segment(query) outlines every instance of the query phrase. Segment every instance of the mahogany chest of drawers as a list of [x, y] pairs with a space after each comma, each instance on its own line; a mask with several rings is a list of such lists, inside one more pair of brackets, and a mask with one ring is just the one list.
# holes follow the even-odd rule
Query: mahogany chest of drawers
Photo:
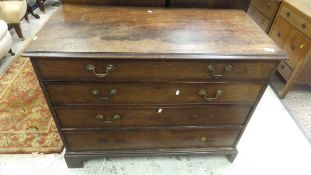
[[77, 5], [62, 5], [23, 54], [30, 57], [36, 73], [66, 148], [65, 157], [68, 167], [82, 167], [84, 160], [104, 156], [163, 155], [192, 154], [225, 154], [232, 162], [237, 154], [236, 146], [269, 81], [270, 76], [274, 73], [280, 61], [287, 57], [242, 10], [173, 9], [89, 6]]

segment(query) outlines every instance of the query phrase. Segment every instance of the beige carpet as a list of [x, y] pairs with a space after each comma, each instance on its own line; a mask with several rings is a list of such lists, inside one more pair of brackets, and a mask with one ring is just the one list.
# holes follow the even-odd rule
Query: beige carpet
[[[292, 89], [283, 100], [282, 98], [281, 101], [285, 107], [291, 115], [305, 135], [310, 143], [311, 143], [311, 86], [307, 85], [295, 85]], [[273, 76], [272, 85], [275, 89], [279, 89], [284, 85], [284, 81], [277, 75]]]

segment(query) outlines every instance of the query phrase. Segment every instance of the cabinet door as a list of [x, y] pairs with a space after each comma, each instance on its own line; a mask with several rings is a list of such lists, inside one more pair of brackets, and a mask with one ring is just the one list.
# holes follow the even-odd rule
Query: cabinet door
[[291, 28], [290, 24], [284, 19], [281, 17], [277, 17], [273, 25], [269, 35], [272, 40], [274, 40], [277, 45], [282, 48], [290, 32]]
[[295, 29], [291, 31], [284, 45], [283, 49], [286, 51], [290, 58], [291, 59], [287, 60], [288, 65], [294, 70], [299, 60], [304, 58], [308, 51], [310, 47], [310, 40], [307, 38], [300, 32]]

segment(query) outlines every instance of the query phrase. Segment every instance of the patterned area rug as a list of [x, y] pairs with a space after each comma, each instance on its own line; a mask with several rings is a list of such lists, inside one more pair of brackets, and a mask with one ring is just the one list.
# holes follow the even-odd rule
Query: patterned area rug
[[[311, 145], [311, 86], [307, 85], [295, 85], [292, 89], [286, 96], [283, 100], [282, 98], [281, 101], [285, 107], [291, 115], [303, 132], [307, 138]], [[277, 75], [276, 74], [273, 78], [271, 83], [274, 88], [275, 89], [279, 90], [280, 89], [284, 86], [285, 82]]]
[[33, 69], [29, 59], [27, 58], [17, 57], [7, 70], [0, 77], [0, 153], [31, 153], [35, 152], [42, 153], [58, 153], [62, 151], [63, 145], [52, 118], [40, 87], [38, 83]]

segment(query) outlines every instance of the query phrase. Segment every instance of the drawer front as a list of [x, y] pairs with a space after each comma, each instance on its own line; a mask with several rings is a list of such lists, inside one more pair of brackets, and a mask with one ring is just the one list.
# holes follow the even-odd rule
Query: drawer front
[[247, 13], [249, 14], [249, 15], [256, 23], [258, 25], [266, 32], [268, 32], [270, 21], [267, 17], [266, 17], [254, 7], [251, 4], [250, 6]]
[[106, 60], [84, 59], [36, 59], [38, 69], [43, 80], [67, 80], [71, 81], [77, 80], [104, 81], [149, 81], [147, 80], [156, 81], [167, 80], [176, 81], [181, 80], [190, 81], [205, 81], [217, 79], [220, 80], [264, 80], [269, 77], [272, 71], [277, 65], [275, 62], [249, 62], [227, 61], [178, 61], [170, 60], [172, 61], [150, 60], [146, 61], [142, 60]]
[[306, 19], [302, 16], [296, 12], [290, 9], [285, 6], [281, 9], [280, 15], [286, 19], [288, 21], [300, 31], [305, 34], [309, 37], [311, 38], [311, 22], [307, 21], [307, 19]]
[[272, 19], [274, 17], [278, 7], [279, 1], [280, 0], [252, 0], [252, 3], [251, 4], [253, 5], [269, 18]]
[[288, 22], [284, 19], [281, 17], [277, 17], [272, 27], [269, 35], [272, 40], [281, 48], [283, 48], [285, 42], [292, 28]]
[[50, 95], [52, 103], [56, 106], [80, 104], [83, 105], [112, 104], [197, 104], [220, 103], [254, 103], [263, 87], [262, 84], [251, 83], [247, 84], [230, 83], [226, 84], [216, 83], [197, 83], [193, 84], [189, 83], [167, 83], [163, 84], [143, 83], [140, 84], [136, 83], [90, 83], [86, 84], [76, 83], [51, 83], [47, 85], [47, 89]]
[[290, 76], [291, 76], [292, 72], [291, 68], [289, 67], [285, 61], [282, 61], [279, 66], [278, 69], [278, 71], [282, 76], [285, 80], [289, 80]]
[[291, 68], [294, 70], [299, 60], [304, 58], [308, 52], [308, 51], [310, 48], [310, 40], [305, 37], [302, 33], [296, 30], [292, 30], [284, 45], [283, 49], [286, 51], [289, 57], [289, 60], [286, 61]]
[[141, 129], [129, 130], [108, 130], [102, 131], [68, 132], [64, 132], [65, 137], [70, 151], [94, 151], [117, 150], [162, 149], [187, 148], [197, 148], [220, 147], [232, 147], [241, 129], [208, 128], [210, 129], [195, 128], [188, 128], [186, 129], [151, 129], [145, 130]]
[[247, 117], [251, 109], [250, 107], [222, 106], [207, 106], [203, 107], [171, 107], [127, 108], [110, 107], [84, 108], [63, 108], [55, 109], [57, 115], [63, 128], [95, 128], [118, 127], [142, 127], [165, 126], [194, 126], [217, 125], [242, 125]]

